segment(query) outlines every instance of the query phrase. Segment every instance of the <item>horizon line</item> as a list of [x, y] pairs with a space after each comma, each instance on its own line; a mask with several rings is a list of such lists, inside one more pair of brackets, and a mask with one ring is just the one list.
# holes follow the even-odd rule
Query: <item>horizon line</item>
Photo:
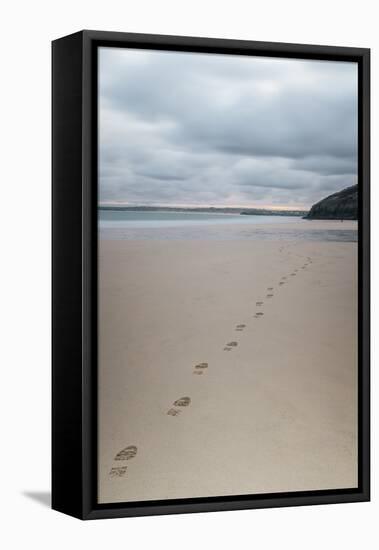
[[132, 204], [124, 202], [99, 202], [97, 207], [115, 207], [138, 208], [186, 208], [191, 209], [195, 208], [214, 209], [251, 209], [262, 210], [295, 211], [309, 210], [312, 207], [303, 205], [299, 206], [280, 206], [266, 205], [262, 206], [246, 205], [202, 205], [194, 204], [190, 205], [186, 204]]

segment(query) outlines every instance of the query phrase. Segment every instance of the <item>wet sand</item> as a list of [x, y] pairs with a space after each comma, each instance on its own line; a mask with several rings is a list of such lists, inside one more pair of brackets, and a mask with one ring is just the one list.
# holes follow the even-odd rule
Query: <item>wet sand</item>
[[99, 252], [99, 503], [355, 487], [357, 479], [357, 245], [349, 242], [221, 241], [143, 241], [100, 240]]

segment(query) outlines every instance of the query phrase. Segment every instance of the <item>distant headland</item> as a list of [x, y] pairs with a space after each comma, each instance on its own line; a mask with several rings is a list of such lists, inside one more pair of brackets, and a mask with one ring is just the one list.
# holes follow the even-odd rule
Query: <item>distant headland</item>
[[248, 208], [226, 207], [183, 207], [161, 206], [135, 206], [113, 205], [99, 205], [100, 210], [122, 211], [157, 212], [186, 212], [209, 213], [218, 213], [231, 214], [248, 215], [271, 216], [292, 216], [303, 217], [307, 215], [309, 211], [301, 210], [289, 210], [267, 209]]
[[313, 205], [308, 214], [304, 218], [309, 220], [316, 219], [322, 220], [320, 219], [356, 220], [358, 217], [358, 185], [354, 185], [328, 196]]

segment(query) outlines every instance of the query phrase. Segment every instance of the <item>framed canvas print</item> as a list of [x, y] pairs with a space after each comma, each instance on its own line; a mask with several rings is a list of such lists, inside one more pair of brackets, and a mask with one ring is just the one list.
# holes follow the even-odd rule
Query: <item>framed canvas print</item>
[[53, 41], [53, 508], [82, 519], [364, 501], [369, 497], [369, 49], [85, 31]]

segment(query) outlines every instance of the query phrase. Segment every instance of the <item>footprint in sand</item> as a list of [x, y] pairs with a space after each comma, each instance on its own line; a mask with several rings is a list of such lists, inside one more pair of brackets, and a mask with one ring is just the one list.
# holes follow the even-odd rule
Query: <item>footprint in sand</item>
[[224, 348], [224, 351], [231, 351], [232, 348], [237, 346], [238, 344], [237, 342], [233, 341], [228, 343], [227, 343]]
[[273, 287], [268, 287], [267, 289], [268, 291], [272, 291], [273, 289]]
[[292, 273], [289, 275], [293, 276], [296, 276], [296, 273]]
[[125, 474], [127, 470], [127, 466], [123, 466], [121, 467], [112, 467], [109, 473], [110, 477], [115, 478], [123, 477]]
[[208, 368], [208, 363], [204, 362], [202, 363], [198, 363], [200, 364], [195, 365], [194, 369], [193, 374], [200, 375], [202, 375], [204, 371], [204, 369]]
[[284, 276], [280, 279], [285, 280], [288, 278], [285, 276]]
[[[120, 461], [129, 460], [135, 457], [138, 449], [135, 445], [129, 445], [123, 449], [114, 457], [114, 461]], [[112, 467], [108, 475], [113, 478], [119, 478], [125, 475], [127, 470], [127, 466], [116, 466]]]
[[259, 319], [260, 318], [265, 314], [262, 312], [256, 312], [254, 316], [254, 317]]
[[284, 281], [282, 281], [278, 283], [280, 284], [278, 285], [284, 285], [285, 284]]
[[262, 306], [264, 302], [262, 301], [258, 301], [257, 303], [256, 301], [256, 306]]
[[237, 325], [235, 330], [238, 331], [243, 331], [246, 326], [245, 324], [240, 324], [238, 325]]
[[177, 416], [182, 412], [181, 409], [177, 409], [174, 407], [184, 407], [188, 406], [191, 402], [191, 401], [190, 397], [183, 397], [174, 401], [172, 409], [171, 407], [167, 413], [167, 414], [173, 416]]
[[137, 447], [134, 445], [130, 445], [123, 449], [115, 456], [114, 460], [116, 461], [125, 460], [129, 460], [133, 458], [137, 455]]
[[275, 295], [271, 293], [269, 294], [267, 294], [266, 297], [269, 298], [273, 297]]
[[184, 407], [188, 406], [191, 402], [191, 401], [190, 397], [182, 397], [174, 401], [173, 405], [176, 406]]

